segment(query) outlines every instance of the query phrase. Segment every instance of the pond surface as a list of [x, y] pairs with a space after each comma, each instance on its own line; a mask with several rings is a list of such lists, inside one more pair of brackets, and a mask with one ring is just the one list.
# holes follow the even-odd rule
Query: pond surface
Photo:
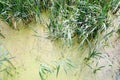
[[[65, 70], [61, 70], [57, 79], [55, 74], [49, 75], [48, 79], [46, 80], [120, 80], [120, 58], [119, 60], [120, 54], [120, 39], [117, 39], [118, 34], [114, 34], [110, 39], [111, 45], [101, 49], [104, 53], [105, 58], [100, 59], [99, 62], [99, 66], [105, 66], [104, 68], [97, 72], [97, 74], [93, 74], [92, 70], [89, 67], [82, 65], [82, 71], [81, 68], [81, 64], [79, 64], [81, 59], [81, 57], [79, 56], [82, 51], [76, 49], [77, 43], [75, 46], [71, 47], [63, 47], [61, 42], [56, 42], [56, 43], [45, 37], [47, 37], [47, 32], [44, 25], [40, 24], [32, 24], [32, 23], [27, 27], [22, 28], [19, 30], [14, 30], [8, 26], [5, 22], [0, 21], [0, 27], [1, 33], [6, 37], [4, 38], [0, 37], [0, 42], [9, 52], [9, 56], [15, 58], [10, 59], [11, 62], [14, 66], [14, 68], [10, 68], [11, 75], [5, 72], [1, 72], [0, 75], [3, 79], [4, 80], [40, 80], [39, 72], [39, 68], [41, 63], [49, 63], [49, 64], [60, 59], [63, 54], [66, 58], [66, 56], [72, 59], [74, 63], [80, 66], [70, 70], [69, 71], [67, 75], [64, 71]], [[117, 26], [120, 24], [120, 18], [118, 18], [113, 20], [113, 24]]]

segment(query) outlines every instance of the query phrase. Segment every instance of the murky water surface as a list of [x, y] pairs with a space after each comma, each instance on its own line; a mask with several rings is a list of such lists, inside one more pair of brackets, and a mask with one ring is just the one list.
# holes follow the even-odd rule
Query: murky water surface
[[[86, 66], [79, 64], [81, 59], [82, 58], [78, 55], [83, 52], [81, 51], [76, 48], [77, 47], [77, 43], [75, 46], [71, 47], [63, 47], [61, 42], [57, 42], [55, 43], [49, 39], [46, 38], [47, 32], [43, 24], [31, 24], [29, 27], [23, 28], [18, 31], [12, 29], [5, 23], [1, 21], [0, 22], [0, 28], [1, 32], [5, 37], [6, 38], [2, 38], [0, 35], [0, 44], [9, 52], [7, 53], [9, 57], [13, 57], [14, 58], [10, 59], [11, 63], [13, 66], [8, 69], [8, 71], [11, 73], [1, 72], [0, 75], [3, 79], [4, 80], [40, 80], [39, 72], [39, 68], [41, 63], [47, 63], [52, 64], [52, 62], [59, 60], [64, 54], [65, 58], [67, 56], [72, 59], [75, 64], [79, 67], [75, 67], [74, 69], [69, 70], [68, 74], [66, 74], [62, 69], [60, 72], [58, 77], [56, 79], [56, 75], [54, 74], [53, 74], [46, 80], [120, 80], [120, 39], [117, 39], [118, 34], [114, 34], [111, 38], [110, 41], [112, 46], [107, 46], [102, 49], [104, 57], [105, 58], [99, 59], [99, 66], [106, 66], [103, 68], [95, 74], [93, 74], [93, 71], [87, 66]], [[117, 26], [120, 24], [120, 18], [118, 18], [113, 20], [113, 24]], [[0, 45], [0, 50], [2, 49]]]

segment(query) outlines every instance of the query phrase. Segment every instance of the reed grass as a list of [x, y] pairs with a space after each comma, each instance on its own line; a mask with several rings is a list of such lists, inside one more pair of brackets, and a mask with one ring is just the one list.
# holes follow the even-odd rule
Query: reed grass
[[[9, 58], [8, 55], [9, 53], [7, 49], [5, 49], [5, 48], [1, 43], [0, 46], [0, 73], [3, 72], [9, 73], [7, 74], [11, 76], [13, 75], [7, 70], [11, 68], [9, 68], [10, 66], [6, 64], [6, 62], [12, 66], [13, 67], [14, 67], [12, 63], [11, 64], [10, 59], [11, 59], [13, 58]], [[3, 80], [1, 77], [0, 78], [2, 80]]]
[[64, 40], [65, 42], [71, 45], [73, 43], [73, 39], [76, 38], [77, 38], [80, 45], [79, 47], [87, 43], [88, 46], [91, 47], [91, 42], [98, 37], [98, 32], [99, 34], [105, 31], [106, 33], [106, 31], [109, 26], [110, 21], [108, 17], [108, 12], [113, 10], [113, 9], [117, 3], [120, 1], [116, 0], [108, 0], [110, 1], [104, 0], [101, 1], [97, 0], [71, 0], [70, 4], [65, 0], [64, 2], [62, 1], [57, 0], [57, 1], [52, 3], [54, 4], [50, 9], [50, 14], [49, 19], [50, 23], [46, 25], [49, 31], [49, 34], [48, 34], [50, 38], [55, 40], [60, 39]]
[[6, 21], [11, 25], [9, 26], [14, 26], [12, 27], [16, 28], [16, 22], [21, 19], [22, 20], [24, 24], [28, 24], [33, 21], [35, 20], [39, 20], [35, 18], [40, 18], [40, 13], [43, 12], [41, 11], [46, 9], [49, 8], [49, 4], [50, 0], [1, 0], [0, 3], [0, 18], [4, 19]]
[[[65, 14], [61, 17], [64, 18], [68, 16], [66, 16], [68, 14], [69, 16], [68, 17], [73, 15], [75, 14], [73, 13], [72, 15], [71, 12], [73, 11], [71, 7], [77, 7], [76, 10], [78, 10], [81, 5], [80, 2], [81, 3], [85, 4], [81, 6], [85, 6], [84, 7], [84, 8], [82, 7], [80, 8], [83, 9], [86, 7], [86, 10], [88, 10], [87, 7], [88, 4], [89, 6], [93, 4], [94, 6], [92, 6], [93, 8], [95, 5], [99, 5], [102, 11], [102, 13], [106, 13], [104, 15], [106, 14], [108, 10], [112, 8], [118, 1], [119, 0], [108, 0], [110, 1], [104, 0], [100, 1], [98, 0], [94, 1], [94, 0], [66, 0], [63, 1], [59, 0], [23, 0], [25, 1], [21, 0], [1, 0], [0, 3], [0, 18], [4, 19], [6, 21], [12, 26], [15, 28], [16, 28], [17, 24], [16, 22], [20, 19], [22, 19], [23, 23], [27, 24], [35, 20], [35, 21], [40, 19], [36, 19], [36, 18], [40, 18], [40, 13], [41, 15], [42, 11], [46, 11], [44, 10], [50, 11], [51, 14], [54, 15], [54, 19], [59, 16], [60, 18], [61, 11], [63, 11], [62, 14]], [[67, 19], [69, 20], [69, 18], [66, 18]], [[63, 20], [65, 19], [61, 19]], [[38, 20], [37, 22], [39, 22]]]
[[[50, 37], [54, 38], [55, 39], [61, 38], [66, 40], [64, 41], [68, 41], [71, 42], [73, 37], [77, 36], [78, 38], [84, 40], [80, 42], [82, 42], [87, 41], [93, 38], [95, 38], [95, 37], [99, 31], [105, 30], [103, 29], [107, 27], [108, 27], [107, 14], [108, 13], [103, 12], [102, 8], [101, 6], [96, 4], [94, 5], [90, 3], [87, 3], [87, 1], [79, 1], [78, 3], [74, 5], [70, 5], [64, 4], [64, 6], [62, 6], [56, 7], [51, 9], [52, 17], [50, 13], [50, 24], [46, 27], [48, 27], [50, 33]], [[59, 3], [60, 6], [63, 3]], [[55, 9], [56, 8], [58, 9]]]
[[58, 77], [60, 70], [63, 69], [63, 70], [67, 75], [67, 72], [74, 68], [75, 68], [75, 63], [74, 65], [73, 60], [72, 62], [70, 58], [62, 58], [56, 61], [53, 61], [55, 62], [51, 64], [49, 63], [50, 64], [45, 63], [47, 64], [44, 63], [40, 64], [39, 73], [41, 80], [46, 80], [49, 78], [47, 77], [51, 75], [49, 74], [56, 74], [56, 77]]

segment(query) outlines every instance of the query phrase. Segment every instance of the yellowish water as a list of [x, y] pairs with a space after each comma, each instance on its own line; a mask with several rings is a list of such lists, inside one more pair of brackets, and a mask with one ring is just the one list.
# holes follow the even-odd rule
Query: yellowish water
[[[91, 70], [88, 66], [81, 65], [79, 61], [82, 60], [80, 56], [79, 57], [81, 51], [76, 48], [77, 44], [74, 45], [76, 46], [70, 47], [64, 46], [63, 47], [61, 42], [54, 42], [49, 39], [46, 38], [47, 34], [47, 32], [44, 25], [40, 24], [35, 24], [33, 23], [31, 24], [27, 27], [21, 28], [19, 31], [11, 29], [5, 22], [1, 21], [0, 22], [0, 28], [1, 32], [5, 37], [5, 39], [1, 37], [0, 38], [0, 43], [5, 46], [6, 50], [7, 48], [9, 52], [9, 56], [14, 57], [14, 58], [10, 60], [12, 64], [13, 64], [15, 68], [11, 67], [9, 71], [10, 71], [13, 76], [11, 76], [7, 73], [5, 72], [1, 72], [0, 75], [3, 79], [4, 80], [40, 80], [39, 72], [39, 68], [41, 63], [45, 63], [52, 64], [52, 62], [59, 60], [63, 55], [71, 58], [75, 64], [77, 64], [78, 67], [75, 68], [68, 71], [68, 74], [67, 74], [62, 70], [61, 69], [57, 79], [55, 74], [53, 74], [50, 76], [49, 76], [47, 80], [117, 80], [116, 78], [116, 74], [117, 70], [120, 66], [118, 62], [119, 61], [120, 61], [119, 57], [120, 49], [120, 41], [115, 38], [117, 37], [113, 37], [114, 39], [109, 39], [112, 41], [110, 42], [114, 41], [112, 44], [116, 47], [115, 48], [111, 47], [106, 47], [103, 49], [102, 49], [105, 54], [102, 54], [106, 57], [98, 61], [100, 66], [107, 66], [104, 68], [96, 74], [92, 74], [92, 68]], [[116, 25], [119, 25], [119, 21], [118, 21]], [[113, 67], [109, 66], [109, 64], [114, 66]], [[81, 66], [82, 66], [82, 70], [81, 71]], [[116, 40], [118, 41], [115, 42], [115, 40]]]
[[[71, 52], [68, 51], [70, 50], [64, 50], [64, 54], [61, 48], [62, 47], [57, 45], [57, 43], [55, 47], [55, 45], [51, 40], [46, 38], [46, 31], [44, 27], [44, 25], [38, 24], [31, 24], [29, 27], [21, 29], [18, 31], [11, 29], [8, 25], [1, 21], [0, 23], [2, 31], [1, 33], [5, 36], [5, 39], [1, 37], [1, 41], [0, 39], [1, 44], [5, 46], [6, 50], [7, 48], [9, 52], [11, 57], [15, 57], [9, 61], [13, 64], [16, 69], [11, 69], [11, 71], [10, 71], [13, 76], [10, 76], [5, 72], [3, 76], [4, 80], [40, 80], [39, 72], [39, 68], [41, 63], [50, 63], [57, 60], [62, 56], [61, 53], [68, 56], [72, 54], [75, 50]], [[66, 77], [66, 74], [64, 73], [62, 73], [60, 78], [57, 80], [70, 80], [70, 78], [71, 77]], [[55, 77], [51, 77], [51, 79], [49, 80], [56, 80], [56, 77], [54, 74], [52, 75], [55, 76]], [[0, 73], [3, 74], [3, 73], [4, 72]], [[72, 77], [71, 79], [72, 80]]]

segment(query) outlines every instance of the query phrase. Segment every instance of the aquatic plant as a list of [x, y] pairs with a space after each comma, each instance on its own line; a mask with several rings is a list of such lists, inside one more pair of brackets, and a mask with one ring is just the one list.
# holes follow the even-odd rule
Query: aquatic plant
[[[13, 64], [11, 63], [10, 59], [14, 58], [12, 57], [9, 58], [8, 55], [9, 53], [7, 49], [5, 49], [5, 48], [1, 43], [0, 45], [0, 72], [6, 72], [8, 75], [12, 76], [12, 74], [8, 71], [11, 65], [12, 66], [14, 68], [15, 68]], [[9, 65], [7, 65], [6, 62], [9, 64], [11, 64]], [[1, 78], [0, 78], [1, 80], [3, 79]]]
[[63, 69], [67, 75], [67, 71], [69, 71], [71, 69], [75, 68], [75, 64], [70, 60], [72, 59], [66, 58], [62, 58], [60, 59], [56, 61], [55, 60], [53, 64], [44, 64], [46, 63], [40, 64], [39, 73], [41, 80], [47, 80], [48, 76], [51, 74], [56, 73], [56, 76], [57, 78], [61, 68], [62, 69]]

